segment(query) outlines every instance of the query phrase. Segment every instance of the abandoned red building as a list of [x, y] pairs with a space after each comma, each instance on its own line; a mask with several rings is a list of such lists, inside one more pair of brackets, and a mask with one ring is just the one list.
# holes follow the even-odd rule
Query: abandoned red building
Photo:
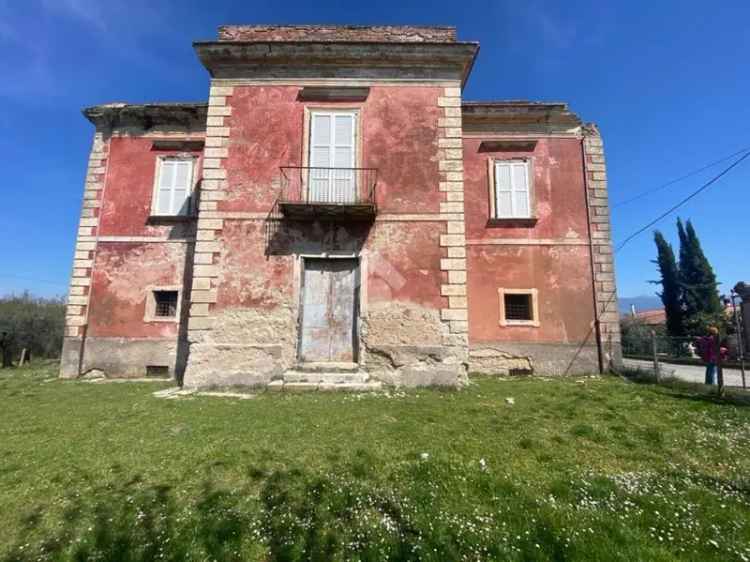
[[619, 357], [618, 317], [612, 298], [615, 292], [604, 157], [600, 134], [561, 103], [513, 101], [467, 102], [461, 95], [480, 46], [457, 40], [454, 27], [229, 26], [220, 28], [218, 40], [193, 44], [211, 78], [208, 103], [103, 104], [83, 111], [95, 127], [71, 282], [61, 374], [71, 378], [97, 368], [112, 376], [174, 375], [187, 386], [269, 385], [273, 388], [332, 388], [343, 382], [362, 388], [393, 385], [462, 385], [468, 372], [561, 374], [598, 371]]

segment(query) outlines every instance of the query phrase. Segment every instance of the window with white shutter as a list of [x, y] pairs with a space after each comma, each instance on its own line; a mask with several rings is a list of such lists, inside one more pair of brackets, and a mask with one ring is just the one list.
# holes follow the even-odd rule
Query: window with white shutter
[[315, 111], [310, 114], [310, 124], [309, 161], [310, 171], [307, 197], [312, 202], [335, 203], [350, 203], [356, 201], [356, 141], [357, 113], [338, 111]]
[[186, 215], [190, 213], [190, 199], [193, 181], [194, 158], [159, 158], [158, 173], [153, 206], [153, 214], [157, 216], [171, 216]]
[[494, 165], [494, 218], [531, 218], [530, 162], [526, 160], [509, 160], [503, 161], [497, 160]]

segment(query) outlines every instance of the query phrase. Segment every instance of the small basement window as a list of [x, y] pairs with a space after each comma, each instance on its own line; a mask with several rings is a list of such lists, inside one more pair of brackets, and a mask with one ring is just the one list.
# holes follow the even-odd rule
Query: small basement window
[[154, 311], [154, 316], [160, 318], [175, 318], [177, 315], [178, 293], [177, 291], [154, 291], [154, 302], [155, 306]]
[[539, 327], [537, 296], [537, 289], [504, 289], [502, 288], [498, 290], [500, 303], [500, 325], [505, 326], [512, 326], [517, 325]]
[[169, 367], [160, 365], [146, 365], [146, 377], [163, 378], [169, 378]]
[[509, 321], [529, 321], [533, 320], [532, 303], [531, 294], [507, 294], [504, 296], [505, 302], [505, 318]]

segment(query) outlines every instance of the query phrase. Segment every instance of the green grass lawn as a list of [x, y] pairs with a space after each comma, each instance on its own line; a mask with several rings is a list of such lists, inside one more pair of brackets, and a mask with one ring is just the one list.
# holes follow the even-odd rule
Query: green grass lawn
[[263, 394], [252, 400], [199, 397], [165, 400], [151, 396], [161, 383], [92, 384], [54, 380], [55, 365], [0, 371], [0, 561], [53, 560], [427, 560], [696, 560], [750, 560], [750, 408], [738, 401], [716, 402], [697, 387], [632, 384], [618, 378], [479, 380], [461, 392], [422, 390], [373, 395], [319, 394]]

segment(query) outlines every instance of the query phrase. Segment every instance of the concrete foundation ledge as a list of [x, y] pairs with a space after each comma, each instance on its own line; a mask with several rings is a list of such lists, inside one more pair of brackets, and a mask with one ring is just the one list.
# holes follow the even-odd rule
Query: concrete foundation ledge
[[459, 388], [468, 383], [465, 352], [465, 348], [458, 349], [453, 347], [434, 345], [412, 345], [374, 344], [370, 342], [366, 347], [365, 368], [372, 378], [390, 386], [399, 387], [420, 387], [435, 386]]
[[371, 372], [371, 378], [389, 386], [397, 387], [438, 387], [461, 388], [469, 383], [465, 365], [461, 364], [451, 366], [418, 368], [414, 367], [405, 367], [395, 370], [386, 370]]
[[180, 345], [177, 338], [136, 338], [114, 337], [89, 337], [85, 338], [64, 338], [60, 374], [61, 378], [76, 378], [92, 371], [101, 371], [107, 378], [140, 378], [151, 376], [162, 378], [174, 378], [178, 355], [181, 349], [187, 350], [186, 344]]
[[532, 343], [496, 342], [496, 343], [471, 344], [469, 352], [469, 372], [475, 374], [507, 376], [508, 375], [533, 375], [550, 376], [594, 374], [599, 372], [597, 346], [587, 343]]
[[273, 380], [280, 377], [289, 366], [290, 361], [283, 358], [283, 345], [265, 344], [218, 342], [190, 343], [188, 362], [183, 381], [184, 388], [211, 388], [240, 386], [253, 388], [266, 386]]

